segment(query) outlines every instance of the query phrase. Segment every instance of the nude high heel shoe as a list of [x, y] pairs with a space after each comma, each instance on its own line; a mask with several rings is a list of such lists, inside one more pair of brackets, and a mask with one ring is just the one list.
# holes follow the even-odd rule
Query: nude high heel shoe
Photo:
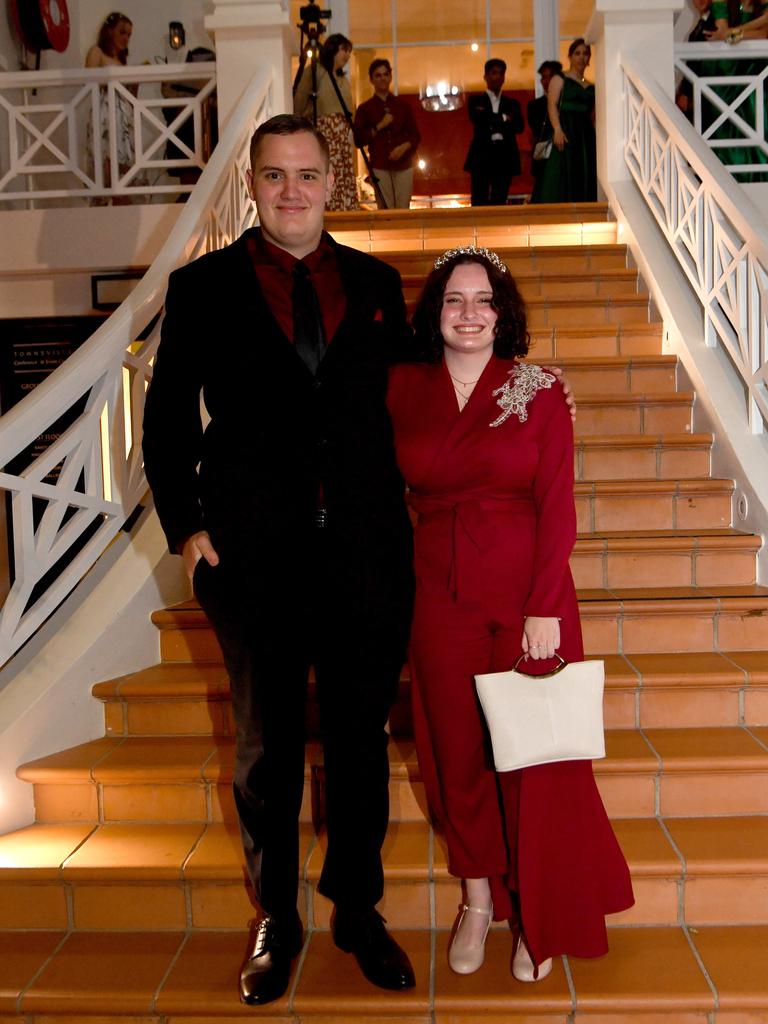
[[[476, 972], [484, 963], [485, 943], [492, 919], [493, 908], [477, 908], [463, 903], [448, 954], [448, 962], [451, 969], [455, 972], [461, 974], [468, 974]], [[472, 942], [466, 934], [467, 930], [462, 927], [468, 913], [482, 915], [486, 920], [485, 930], [480, 943]]]
[[552, 969], [552, 958], [549, 958], [538, 965], [538, 977], [534, 976], [535, 967], [522, 935], [520, 935], [512, 966], [512, 974], [518, 981], [529, 983], [541, 980], [549, 975]]

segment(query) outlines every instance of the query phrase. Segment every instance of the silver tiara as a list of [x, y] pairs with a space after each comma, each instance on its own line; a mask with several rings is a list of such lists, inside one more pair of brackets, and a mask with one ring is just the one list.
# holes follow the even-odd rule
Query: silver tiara
[[506, 266], [497, 253], [486, 248], [469, 245], [448, 250], [434, 261], [434, 270], [457, 258], [464, 255], [474, 255], [482, 257], [496, 267], [502, 274], [508, 270]]

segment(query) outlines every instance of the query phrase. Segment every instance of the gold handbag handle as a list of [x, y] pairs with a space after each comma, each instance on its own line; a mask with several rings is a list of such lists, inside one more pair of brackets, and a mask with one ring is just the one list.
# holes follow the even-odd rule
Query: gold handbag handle
[[[520, 674], [532, 678], [543, 679], [553, 677], [568, 666], [568, 662], [555, 652], [554, 656], [560, 663], [556, 668], [549, 672], [545, 673], [534, 673], [520, 672]], [[513, 666], [513, 671], [518, 671], [518, 666], [527, 656], [525, 652], [519, 656]]]

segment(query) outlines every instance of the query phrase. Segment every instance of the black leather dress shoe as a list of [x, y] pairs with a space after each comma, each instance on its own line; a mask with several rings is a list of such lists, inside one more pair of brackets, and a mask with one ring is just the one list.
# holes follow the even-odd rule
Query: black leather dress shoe
[[284, 994], [289, 984], [292, 962], [302, 947], [302, 931], [300, 923], [293, 923], [285, 929], [272, 917], [266, 916], [253, 924], [246, 958], [240, 972], [239, 987], [241, 1002], [252, 1005], [260, 1005], [274, 1001]]
[[363, 913], [340, 911], [336, 909], [332, 928], [334, 941], [337, 947], [354, 955], [364, 976], [373, 984], [384, 989], [399, 990], [415, 987], [414, 973], [407, 955], [388, 933], [384, 925], [384, 920], [378, 912], [372, 909]]

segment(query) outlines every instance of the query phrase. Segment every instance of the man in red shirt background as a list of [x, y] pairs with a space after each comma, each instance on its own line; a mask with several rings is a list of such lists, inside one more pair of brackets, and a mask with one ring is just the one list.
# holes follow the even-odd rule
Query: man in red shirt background
[[411, 109], [407, 102], [391, 93], [392, 70], [389, 60], [378, 58], [369, 65], [369, 78], [374, 88], [374, 95], [357, 108], [354, 123], [356, 139], [359, 145], [369, 146], [371, 167], [377, 178], [386, 206], [382, 204], [381, 197], [377, 194], [378, 208], [409, 208], [413, 185], [413, 161], [421, 138]]

